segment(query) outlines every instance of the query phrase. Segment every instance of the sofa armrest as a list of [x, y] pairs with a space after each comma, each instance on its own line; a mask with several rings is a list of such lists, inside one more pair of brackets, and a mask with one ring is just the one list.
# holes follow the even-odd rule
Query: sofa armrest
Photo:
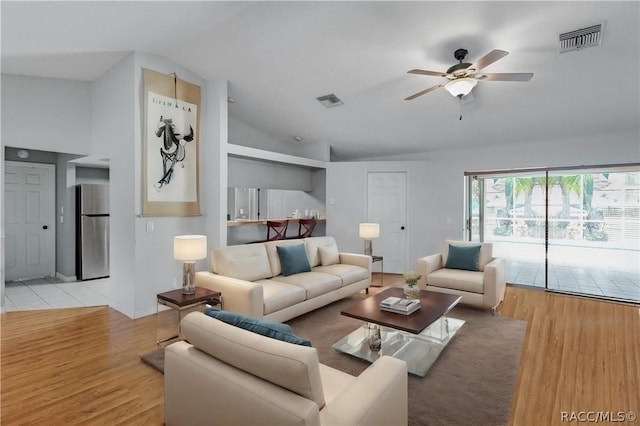
[[195, 279], [196, 285], [202, 287], [222, 292], [223, 309], [247, 315], [256, 318], [262, 318], [264, 311], [264, 302], [263, 289], [262, 285], [248, 281], [237, 279], [202, 271], [195, 274]]
[[438, 253], [420, 258], [417, 261], [416, 269], [416, 273], [422, 276], [418, 283], [419, 287], [426, 288], [426, 283], [427, 275], [435, 271], [443, 268], [442, 261], [442, 255]]
[[340, 263], [345, 264], [353, 265], [355, 266], [359, 266], [366, 269], [371, 273], [372, 267], [372, 260], [371, 256], [361, 254], [351, 253], [339, 253]]
[[371, 285], [372, 275], [372, 260], [371, 256], [361, 254], [351, 253], [339, 253], [340, 264], [346, 264], [350, 265], [357, 266], [364, 268], [368, 271], [368, 277], [369, 285]]
[[501, 302], [504, 297], [506, 285], [506, 261], [501, 258], [495, 258], [485, 266], [484, 273], [484, 279], [483, 283], [484, 287], [484, 306], [492, 308], [497, 306]]
[[378, 425], [382, 426], [395, 425], [406, 425], [408, 421], [408, 390], [407, 367], [405, 362], [388, 356], [382, 356], [350, 383], [346, 388], [320, 411], [321, 425]]

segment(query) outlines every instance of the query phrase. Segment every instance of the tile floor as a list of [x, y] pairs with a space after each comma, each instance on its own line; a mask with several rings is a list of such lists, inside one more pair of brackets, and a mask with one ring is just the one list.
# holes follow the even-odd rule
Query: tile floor
[[[565, 265], [549, 265], [549, 288], [555, 290], [601, 296], [640, 302], [640, 271], [623, 271], [588, 268]], [[544, 264], [531, 263], [509, 260], [507, 264], [507, 283], [535, 286], [545, 288], [545, 275]]]
[[47, 277], [43, 278], [21, 281], [5, 282], [5, 312], [15, 311], [62, 308], [106, 305], [110, 305], [110, 291], [108, 280], [96, 280], [73, 282], [64, 282], [58, 278]]

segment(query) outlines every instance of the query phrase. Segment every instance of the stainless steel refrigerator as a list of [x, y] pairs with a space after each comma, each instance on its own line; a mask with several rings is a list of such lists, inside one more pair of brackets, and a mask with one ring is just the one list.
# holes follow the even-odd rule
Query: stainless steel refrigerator
[[109, 186], [97, 184], [82, 184], [76, 186], [76, 208], [77, 212], [76, 223], [76, 273], [79, 280], [86, 280], [105, 277], [109, 276]]

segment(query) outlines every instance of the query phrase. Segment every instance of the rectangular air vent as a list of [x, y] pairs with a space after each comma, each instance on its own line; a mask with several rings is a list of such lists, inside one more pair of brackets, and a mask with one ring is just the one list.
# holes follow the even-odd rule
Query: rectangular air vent
[[587, 47], [597, 46], [601, 44], [603, 27], [604, 27], [604, 23], [584, 28], [565, 33], [559, 35], [559, 53], [565, 53], [571, 51], [580, 50]]
[[316, 98], [322, 105], [328, 108], [330, 108], [338, 106], [343, 105], [343, 102], [334, 94], [331, 94], [327, 95]]

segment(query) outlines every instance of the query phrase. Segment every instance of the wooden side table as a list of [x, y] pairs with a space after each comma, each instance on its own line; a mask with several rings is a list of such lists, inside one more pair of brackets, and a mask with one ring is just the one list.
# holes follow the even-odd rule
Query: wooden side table
[[[383, 285], [383, 276], [384, 272], [383, 267], [383, 256], [378, 256], [372, 255], [372, 264], [378, 262], [382, 263], [381, 264], [380, 277], [380, 284], [377, 286], [382, 287]], [[376, 286], [372, 283], [371, 285], [374, 286]]]
[[[211, 290], [201, 287], [195, 287], [195, 294], [183, 294], [181, 289], [173, 290], [157, 294], [157, 310], [156, 314], [157, 326], [157, 345], [181, 336], [181, 322], [183, 314], [193, 311], [195, 308], [204, 310], [204, 305], [218, 305], [222, 306], [222, 296], [220, 292]], [[177, 330], [176, 334], [169, 337], [160, 338], [160, 305], [166, 306], [177, 312]]]

